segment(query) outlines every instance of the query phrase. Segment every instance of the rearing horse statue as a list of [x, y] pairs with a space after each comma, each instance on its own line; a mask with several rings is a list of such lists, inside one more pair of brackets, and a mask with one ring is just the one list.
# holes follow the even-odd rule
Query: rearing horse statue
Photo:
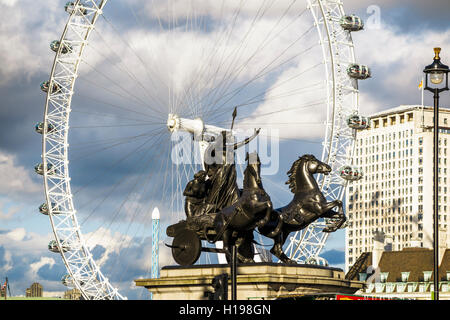
[[214, 227], [217, 231], [217, 235], [214, 242], [222, 238], [223, 242], [223, 249], [230, 254], [230, 247], [235, 244], [237, 248], [237, 254], [239, 261], [244, 263], [253, 262], [253, 232], [256, 227], [260, 227], [267, 223], [273, 210], [272, 203], [270, 197], [265, 191], [262, 184], [260, 172], [261, 172], [261, 163], [257, 153], [247, 154], [248, 165], [244, 172], [243, 190], [237, 202], [232, 205], [225, 208], [218, 212], [214, 220]]
[[[342, 201], [338, 200], [327, 202], [320, 189], [313, 175], [318, 173], [328, 175], [331, 171], [331, 167], [320, 161], [312, 155], [304, 155], [294, 162], [291, 168], [288, 172], [289, 179], [286, 183], [294, 194], [294, 198], [287, 206], [273, 210], [270, 219], [265, 225], [258, 228], [258, 231], [265, 236], [274, 239], [274, 245], [270, 252], [282, 261], [286, 263], [296, 263], [287, 257], [282, 248], [290, 232], [302, 230], [317, 219], [322, 218], [332, 218], [334, 223], [324, 228], [323, 232], [333, 232], [340, 228], [346, 220], [343, 210]], [[333, 210], [334, 208], [338, 208], [337, 212]]]

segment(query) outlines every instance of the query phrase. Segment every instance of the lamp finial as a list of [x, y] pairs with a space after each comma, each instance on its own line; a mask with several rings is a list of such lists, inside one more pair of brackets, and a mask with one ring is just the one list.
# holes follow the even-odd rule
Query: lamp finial
[[437, 47], [435, 49], [434, 47], [435, 56], [434, 60], [440, 60], [440, 56], [439, 55], [441, 51], [441, 48]]

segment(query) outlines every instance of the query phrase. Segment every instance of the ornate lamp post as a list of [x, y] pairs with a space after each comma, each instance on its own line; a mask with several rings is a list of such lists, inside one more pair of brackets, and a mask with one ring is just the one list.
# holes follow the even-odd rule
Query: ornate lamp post
[[445, 91], [449, 90], [448, 79], [449, 67], [441, 63], [439, 55], [441, 51], [441, 48], [434, 48], [435, 54], [433, 63], [425, 67], [423, 71], [425, 74], [425, 90], [427, 90], [434, 93], [434, 198], [433, 202], [434, 208], [434, 282], [434, 299], [439, 300], [439, 234], [438, 189], [438, 179], [439, 141], [439, 93]]

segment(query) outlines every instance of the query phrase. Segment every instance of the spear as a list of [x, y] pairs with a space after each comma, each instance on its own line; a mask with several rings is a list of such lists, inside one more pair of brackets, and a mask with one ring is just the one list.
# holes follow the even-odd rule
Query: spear
[[233, 130], [234, 124], [235, 119], [237, 115], [237, 107], [235, 107], [235, 108], [232, 115], [233, 119], [232, 120], [231, 129], [229, 130]]

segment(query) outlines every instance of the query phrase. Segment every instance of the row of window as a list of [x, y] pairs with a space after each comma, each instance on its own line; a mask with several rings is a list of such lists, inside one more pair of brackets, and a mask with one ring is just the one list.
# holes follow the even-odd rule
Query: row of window
[[[438, 154], [441, 155], [443, 153], [446, 157], [447, 153], [447, 148], [440, 148], [439, 146], [438, 150]], [[423, 147], [419, 147], [418, 151], [419, 155], [423, 155]], [[412, 152], [411, 150], [411, 154], [412, 156]], [[408, 154], [408, 152], [405, 153]]]
[[[352, 189], [348, 191], [348, 196], [350, 201], [365, 200], [369, 200], [373, 201], [391, 198], [399, 196], [402, 196], [401, 200], [404, 203], [412, 203], [412, 196], [406, 196], [412, 194], [412, 187], [388, 189], [384, 188], [383, 187], [384, 191], [380, 191], [379, 184], [375, 184], [364, 185], [364, 189], [366, 192], [362, 193], [362, 185], [359, 186], [359, 192], [357, 187], [354, 194], [353, 191], [353, 187], [349, 187]], [[444, 190], [447, 190], [446, 187], [444, 187]], [[423, 186], [421, 186], [421, 187], [423, 191]]]
[[[412, 143], [413, 139], [409, 140], [399, 141], [397, 145], [397, 147], [395, 143], [389, 143], [378, 145], [374, 145], [370, 147], [366, 147], [364, 148], [358, 145], [356, 147], [356, 156], [360, 156], [372, 154], [376, 154], [380, 152], [400, 151], [411, 150], [411, 154], [412, 152]], [[362, 152], [365, 151], [364, 153]]]
[[[439, 146], [442, 145], [443, 142], [444, 146], [447, 146], [447, 138], [442, 138], [444, 139], [439, 138], [438, 143]], [[423, 137], [419, 137], [418, 140], [419, 147], [420, 146], [424, 145], [423, 144]], [[441, 128], [440, 131], [439, 129], [440, 133], [450, 133], [449, 130], [444, 130], [447, 132], [441, 132]]]
[[[356, 142], [360, 144], [358, 145], [363, 145], [363, 141], [366, 145], [382, 142], [382, 143], [392, 141], [398, 139], [404, 139], [410, 137], [408, 136], [413, 136], [414, 131], [412, 130], [414, 129], [406, 129], [408, 130], [404, 130], [395, 132], [390, 132], [382, 134], [374, 134], [371, 136], [364, 139], [362, 138], [361, 138]], [[374, 120], [374, 128], [379, 128], [376, 126], [377, 120]]]
[[[444, 157], [444, 158], [439, 157], [438, 159], [438, 163], [439, 165], [444, 164], [442, 165], [447, 165], [447, 158]], [[419, 165], [423, 165], [423, 158], [421, 157], [419, 157], [419, 162], [418, 160]], [[433, 159], [434, 161], [434, 156]]]

